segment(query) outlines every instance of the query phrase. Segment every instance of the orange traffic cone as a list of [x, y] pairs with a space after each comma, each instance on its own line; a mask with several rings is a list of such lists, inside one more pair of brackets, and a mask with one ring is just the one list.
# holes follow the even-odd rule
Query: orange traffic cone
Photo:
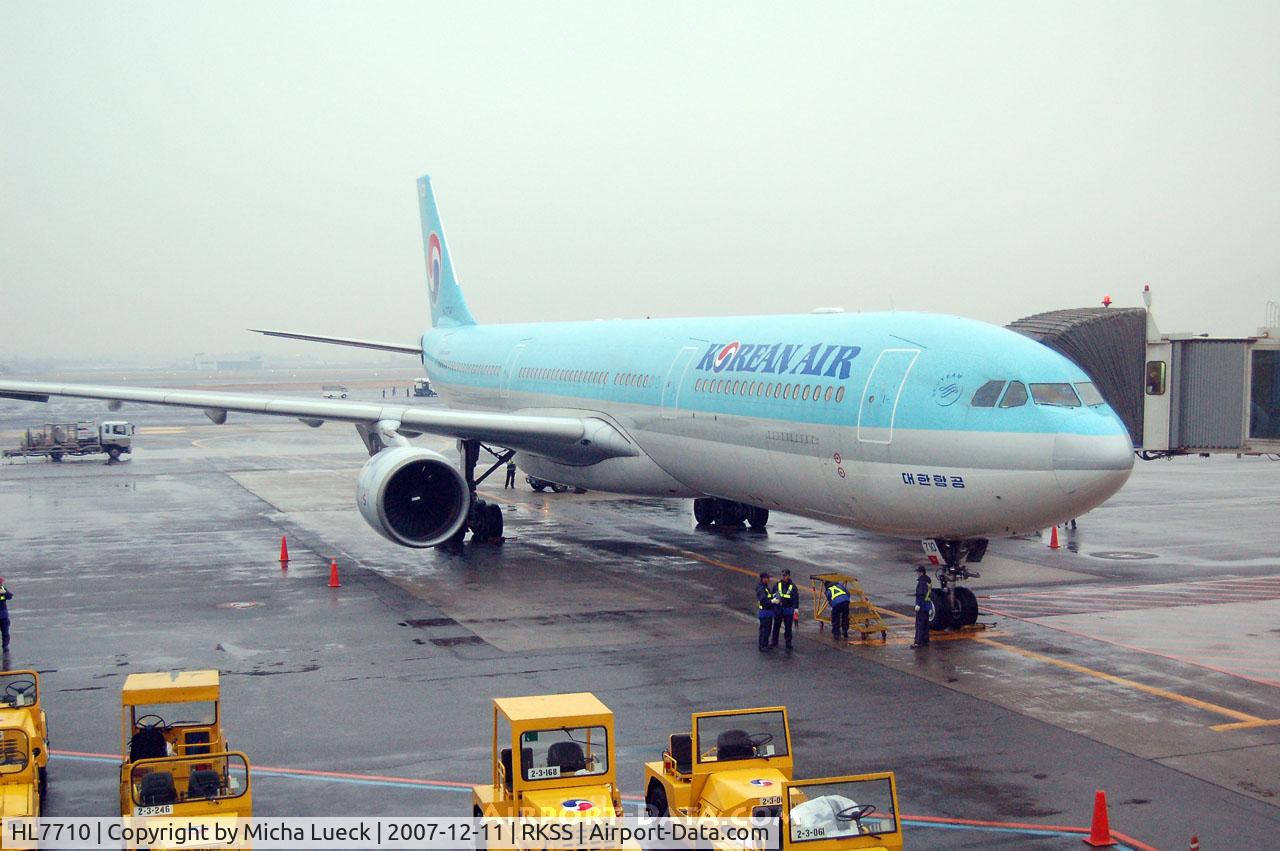
[[1057, 525], [1055, 525], [1052, 529], [1049, 548], [1055, 550], [1060, 548]]
[[328, 587], [330, 588], [337, 588], [341, 587], [336, 559], [331, 559], [330, 572]]
[[1191, 839], [1190, 847], [1190, 851], [1200, 851], [1200, 844], [1198, 840], [1198, 836], [1193, 835]]
[[1105, 791], [1099, 790], [1096, 793], [1090, 835], [1082, 841], [1093, 847], [1110, 847], [1116, 844], [1110, 833]]
[[289, 558], [286, 536], [282, 534], [279, 560], [282, 565], [287, 565], [290, 559]]

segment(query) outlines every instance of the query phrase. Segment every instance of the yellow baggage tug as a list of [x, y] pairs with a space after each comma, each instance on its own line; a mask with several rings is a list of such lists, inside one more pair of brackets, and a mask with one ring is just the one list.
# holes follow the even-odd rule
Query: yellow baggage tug
[[621, 798], [616, 779], [613, 713], [591, 693], [494, 699], [491, 784], [473, 786], [473, 816], [478, 817], [611, 818], [622, 815]]
[[248, 762], [243, 753], [229, 751], [221, 722], [219, 675], [216, 670], [131, 674], [124, 684], [122, 695], [122, 763], [120, 777], [120, 807], [122, 816], [139, 816], [247, 818], [253, 815]]
[[691, 733], [672, 734], [661, 762], [645, 763], [645, 802], [649, 813], [656, 816], [721, 817], [779, 817], [784, 784], [792, 779], [793, 767], [786, 707], [772, 707], [692, 714]]
[[798, 851], [844, 851], [848, 849], [879, 849], [883, 851], [903, 851], [903, 840], [894, 775], [888, 772], [861, 775], [794, 781], [784, 784], [781, 832], [782, 848]]
[[780, 819], [781, 848], [799, 851], [843, 851], [847, 849], [877, 849], [901, 851], [903, 844], [894, 776], [888, 773], [794, 781], [789, 723], [785, 706], [692, 714], [691, 733], [671, 734], [662, 761], [645, 764], [645, 801], [648, 812], [653, 816]]
[[12, 818], [38, 816], [42, 810], [47, 790], [48, 734], [47, 721], [39, 701], [39, 676], [34, 670], [18, 670], [0, 673], [0, 816]]

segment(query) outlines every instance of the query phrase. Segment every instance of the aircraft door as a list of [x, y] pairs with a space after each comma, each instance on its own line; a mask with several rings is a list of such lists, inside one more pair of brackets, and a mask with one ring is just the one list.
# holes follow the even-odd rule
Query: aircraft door
[[694, 358], [701, 348], [697, 346], [686, 346], [678, 352], [669, 368], [662, 387], [661, 403], [662, 417], [666, 419], [674, 419], [679, 408], [680, 394], [687, 374]]
[[885, 349], [880, 354], [868, 378], [860, 401], [858, 417], [858, 439], [859, 443], [890, 444], [897, 408], [906, 379], [919, 353], [920, 349]]
[[517, 374], [518, 363], [524, 350], [528, 344], [528, 340], [522, 340], [513, 348], [504, 365], [500, 393], [501, 398], [505, 399], [510, 398], [512, 385]]

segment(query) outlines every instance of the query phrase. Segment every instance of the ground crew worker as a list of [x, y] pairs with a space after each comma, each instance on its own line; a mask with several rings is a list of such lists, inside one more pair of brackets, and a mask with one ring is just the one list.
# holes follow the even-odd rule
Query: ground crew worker
[[506, 478], [504, 487], [514, 489], [515, 487], [516, 469], [516, 465], [513, 459], [507, 461], [506, 470]]
[[933, 603], [931, 597], [931, 582], [927, 574], [927, 568], [923, 565], [918, 565], [916, 569], [918, 575], [915, 593], [915, 639], [911, 647], [916, 648], [928, 645], [929, 641], [929, 629], [930, 613]]
[[772, 629], [771, 648], [777, 648], [781, 629], [785, 623], [785, 652], [792, 652], [792, 643], [793, 621], [795, 617], [798, 600], [798, 592], [791, 578], [791, 573], [789, 569], [784, 569], [780, 580], [775, 588], [775, 598], [777, 602], [777, 606]]
[[758, 648], [761, 653], [769, 650], [769, 642], [776, 610], [774, 593], [769, 584], [770, 576], [769, 572], [760, 572], [759, 581], [755, 589], [758, 609]]
[[848, 637], [850, 596], [842, 582], [825, 582], [825, 592], [828, 600], [831, 617], [833, 639], [837, 640]]
[[9, 600], [13, 598], [12, 592], [8, 590], [4, 583], [4, 579], [0, 576], [0, 639], [2, 639], [2, 650], [8, 652], [10, 643], [10, 619], [7, 604]]

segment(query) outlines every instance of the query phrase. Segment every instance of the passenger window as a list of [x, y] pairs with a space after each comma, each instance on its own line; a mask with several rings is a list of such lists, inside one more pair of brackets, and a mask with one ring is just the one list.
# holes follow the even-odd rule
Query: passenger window
[[1092, 382], [1081, 382], [1074, 385], [1084, 405], [1089, 406], [1095, 406], [1104, 404], [1105, 400]]
[[1166, 391], [1166, 378], [1167, 364], [1163, 361], [1148, 361], [1146, 367], [1145, 391], [1147, 395], [1163, 395]]
[[833, 392], [833, 388], [830, 386], [828, 386], [825, 391], [824, 397], [824, 401], [829, 402], [832, 400]]
[[1040, 384], [1031, 384], [1030, 389], [1032, 397], [1036, 403], [1043, 406], [1080, 407], [1080, 401], [1070, 383], [1042, 383]]
[[971, 400], [971, 407], [994, 407], [1006, 382], [1002, 380], [993, 380], [985, 383], [978, 388]]
[[782, 392], [782, 398], [785, 400], [789, 400], [791, 395], [791, 385], [783, 385]]
[[1027, 402], [1028, 396], [1025, 386], [1020, 381], [1011, 381], [999, 405], [1002, 408], [1010, 408], [1022, 406]]
[[841, 387], [836, 390], [835, 398], [835, 402], [839, 403], [842, 401], [844, 394], [844, 389], [845, 388]]
[[810, 387], [811, 386], [805, 385], [802, 392], [802, 400], [806, 401], [809, 399]]

